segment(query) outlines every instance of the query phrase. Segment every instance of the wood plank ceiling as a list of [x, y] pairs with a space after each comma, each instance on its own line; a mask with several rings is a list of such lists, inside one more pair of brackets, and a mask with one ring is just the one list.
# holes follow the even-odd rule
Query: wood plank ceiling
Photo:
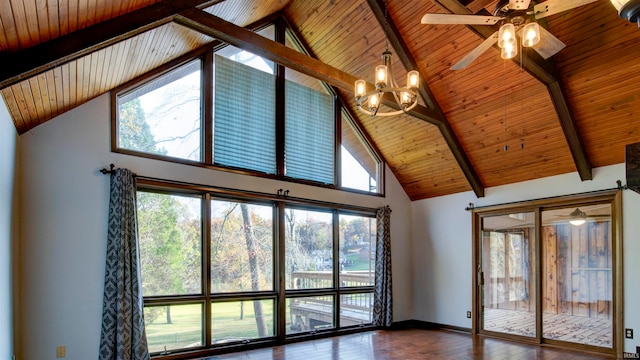
[[[14, 0], [0, 3], [0, 91], [20, 135], [69, 110], [170, 61], [210, 43], [216, 38], [255, 48], [258, 55], [269, 56], [303, 73], [317, 76], [335, 86], [412, 200], [469, 191], [483, 197], [484, 188], [577, 171], [579, 180], [592, 179], [592, 168], [624, 162], [624, 145], [640, 141], [639, 121], [640, 95], [635, 86], [640, 78], [640, 28], [619, 18], [610, 2], [603, 0], [549, 17], [540, 23], [568, 46], [546, 62], [534, 53], [525, 53], [514, 61], [502, 61], [496, 49], [490, 49], [463, 70], [453, 71], [448, 69], [496, 29], [487, 26], [441, 25], [421, 25], [420, 20], [425, 13], [491, 13], [497, 1], [422, 0], [418, 1], [382, 0], [337, 1], [333, 0], [208, 0], [165, 1], [61, 0], [53, 2]], [[394, 72], [400, 83], [407, 68], [416, 68], [422, 76], [420, 106], [410, 114], [376, 119], [356, 112], [351, 86], [354, 78], [370, 79], [386, 43], [393, 52]], [[285, 48], [275, 54], [259, 52], [277, 49], [270, 43], [255, 42], [234, 28], [282, 14], [319, 62]]]

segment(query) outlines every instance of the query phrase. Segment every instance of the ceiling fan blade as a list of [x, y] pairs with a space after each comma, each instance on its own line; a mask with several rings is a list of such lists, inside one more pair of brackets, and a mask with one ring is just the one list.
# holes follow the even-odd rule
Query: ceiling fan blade
[[491, 16], [469, 15], [445, 14], [427, 14], [422, 17], [421, 24], [454, 24], [477, 25], [494, 25], [503, 18], [499, 17]]
[[460, 70], [465, 68], [472, 62], [486, 51], [496, 43], [498, 38], [498, 32], [491, 35], [459, 61], [450, 68], [452, 70]]
[[547, 0], [547, 1], [534, 5], [534, 13], [535, 19], [539, 19], [578, 7], [592, 3], [599, 0]]
[[509, 0], [509, 9], [512, 10], [524, 10], [528, 9], [530, 2], [530, 0]]
[[536, 45], [532, 47], [542, 58], [547, 59], [562, 50], [566, 45], [542, 26], [539, 27], [540, 33], [540, 42]]

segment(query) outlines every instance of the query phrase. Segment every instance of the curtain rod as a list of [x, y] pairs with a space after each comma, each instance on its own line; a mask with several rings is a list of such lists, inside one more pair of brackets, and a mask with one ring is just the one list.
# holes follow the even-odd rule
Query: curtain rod
[[100, 171], [101, 173], [106, 175], [107, 174], [111, 174], [115, 172], [114, 167], [115, 169], [115, 165], [113, 163], [109, 165], [110, 167], [110, 169], [108, 171], [106, 168], [102, 168]]
[[[109, 165], [110, 169], [103, 168], [98, 171], [102, 173], [103, 174], [115, 174], [115, 165], [112, 163]], [[136, 173], [132, 173], [133, 178], [134, 177], [138, 177]]]
[[[378, 208], [372, 208], [356, 205], [344, 204], [318, 200], [289, 196], [289, 190], [278, 189], [276, 195], [260, 192], [248, 190], [240, 190], [229, 188], [172, 180], [143, 176], [139, 176], [134, 173], [131, 174], [140, 181], [145, 182], [153, 187], [154, 183], [161, 188], [171, 187], [173, 185], [177, 185], [186, 189], [190, 188], [199, 191], [213, 193], [219, 196], [244, 197], [248, 195], [266, 200], [274, 201], [283, 201], [289, 203], [325, 207], [339, 208], [342, 210], [365, 213], [375, 212]], [[99, 171], [103, 174], [115, 174], [115, 165], [110, 163], [110, 169], [103, 168]], [[388, 204], [385, 206], [390, 208]]]
[[616, 190], [621, 191], [625, 190], [630, 189], [627, 185], [622, 185], [621, 180], [616, 181], [617, 186], [613, 188], [604, 189], [589, 191], [581, 193], [561, 195], [544, 198], [531, 199], [527, 200], [510, 202], [509, 203], [497, 204], [481, 206], [475, 206], [474, 203], [469, 203], [467, 207], [464, 208], [465, 211], [472, 211], [477, 209], [481, 209], [488, 208], [496, 206], [511, 205], [535, 201], [541, 201], [553, 199], [560, 198], [568, 196], [592, 195], [601, 192]]

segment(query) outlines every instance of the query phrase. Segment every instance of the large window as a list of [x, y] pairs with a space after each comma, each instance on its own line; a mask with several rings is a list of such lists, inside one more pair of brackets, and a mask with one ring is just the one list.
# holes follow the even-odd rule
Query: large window
[[[382, 193], [382, 162], [331, 88], [318, 80], [233, 46], [219, 46], [195, 59], [185, 59], [169, 70], [146, 76], [138, 83], [116, 90], [112, 98], [115, 104], [113, 144], [114, 150], [143, 156], [207, 166], [212, 168], [253, 173], [257, 175], [315, 184], [328, 187], [351, 189], [371, 193]], [[285, 29], [273, 25], [256, 32], [270, 39], [284, 38], [286, 46], [302, 50], [289, 31], [286, 36], [276, 36], [276, 32], [285, 33]]]
[[[150, 351], [156, 355], [197, 350], [215, 351], [230, 346], [258, 341], [263, 342], [282, 340], [289, 336], [313, 336], [318, 332], [329, 332], [357, 326], [371, 325], [375, 274], [373, 266], [376, 222], [374, 209], [341, 209], [339, 205], [291, 203], [251, 194], [219, 195], [215, 189], [197, 190], [188, 186], [176, 188], [171, 185], [141, 180], [137, 198], [142, 284], [146, 330]], [[279, 279], [285, 279], [281, 287]]]

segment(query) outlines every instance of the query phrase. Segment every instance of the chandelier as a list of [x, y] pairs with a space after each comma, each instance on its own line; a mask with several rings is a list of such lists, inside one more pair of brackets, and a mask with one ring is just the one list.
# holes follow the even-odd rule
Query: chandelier
[[[408, 71], [407, 76], [406, 87], [399, 87], [396, 82], [392, 74], [391, 57], [391, 53], [388, 49], [388, 38], [387, 29], [388, 25], [386, 3], [385, 5], [385, 50], [382, 54], [382, 64], [375, 67], [375, 89], [367, 92], [367, 83], [364, 79], [360, 79], [355, 82], [355, 90], [354, 90], [357, 107], [360, 111], [373, 117], [378, 116], [389, 116], [398, 115], [409, 111], [414, 108], [417, 104], [419, 81], [419, 74], [417, 70]], [[380, 106], [385, 94], [390, 94], [395, 103], [400, 110], [396, 110], [391, 108], [381, 110]]]

